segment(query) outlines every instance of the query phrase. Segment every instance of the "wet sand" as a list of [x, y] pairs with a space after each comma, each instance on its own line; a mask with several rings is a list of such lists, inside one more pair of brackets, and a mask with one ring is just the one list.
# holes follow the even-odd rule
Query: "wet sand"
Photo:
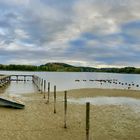
[[[46, 105], [46, 99], [43, 99], [43, 94], [37, 93], [27, 95], [23, 95], [22, 99], [26, 105], [25, 109], [21, 110], [8, 108], [0, 107], [0, 139], [11, 140], [46, 140], [44, 139], [51, 140], [85, 140], [85, 104], [68, 104], [67, 125], [68, 128], [66, 129], [63, 128], [64, 113], [63, 96], [63, 92], [59, 92], [57, 95], [59, 101], [57, 101], [56, 114], [53, 113], [53, 94], [51, 93], [50, 103]], [[90, 124], [90, 140], [140, 140], [140, 113], [135, 111], [127, 105], [102, 105], [98, 106], [94, 105], [91, 105]], [[117, 90], [89, 89], [81, 89], [77, 90], [72, 90], [68, 91], [68, 98], [72, 98], [95, 97], [100, 96], [117, 97], [131, 97], [136, 99], [140, 99], [140, 91]]]

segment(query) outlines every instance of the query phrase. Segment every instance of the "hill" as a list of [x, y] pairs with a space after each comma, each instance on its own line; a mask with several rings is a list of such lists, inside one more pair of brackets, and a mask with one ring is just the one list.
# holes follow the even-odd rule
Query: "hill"
[[74, 66], [64, 63], [48, 63], [44, 65], [39, 66], [41, 67], [40, 68], [46, 71], [57, 71], [62, 72], [60, 71], [74, 72], [93, 72], [97, 69], [96, 68], [86, 67], [78, 67]]

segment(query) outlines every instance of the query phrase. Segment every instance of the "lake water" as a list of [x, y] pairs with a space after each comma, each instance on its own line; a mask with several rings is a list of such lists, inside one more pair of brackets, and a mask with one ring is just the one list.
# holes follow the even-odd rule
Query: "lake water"
[[72, 98], [68, 99], [68, 102], [74, 104], [84, 104], [85, 106], [86, 102], [90, 102], [93, 105], [99, 106], [102, 105], [119, 105], [128, 106], [134, 111], [136, 112], [134, 113], [140, 113], [140, 100], [138, 99], [136, 99], [128, 97], [95, 97], [91, 98], [77, 98], [79, 99]]
[[[99, 88], [118, 89], [128, 89], [128, 87], [132, 89], [133, 90], [140, 90], [140, 75], [136, 74], [122, 74], [104, 73], [85, 72], [33, 72], [5, 71], [0, 71], [0, 74], [9, 74], [32, 75], [36, 75], [51, 83], [51, 90], [53, 90], [53, 86], [56, 85], [57, 87], [57, 91], [62, 91], [71, 89], [86, 88]], [[34, 92], [37, 90], [35, 86], [33, 85], [31, 81], [25, 83], [23, 82], [12, 82], [11, 85], [3, 92], [8, 93], [16, 94], [23, 93], [29, 93]], [[113, 80], [110, 82], [106, 82], [102, 81], [102, 82], [99, 80]]]

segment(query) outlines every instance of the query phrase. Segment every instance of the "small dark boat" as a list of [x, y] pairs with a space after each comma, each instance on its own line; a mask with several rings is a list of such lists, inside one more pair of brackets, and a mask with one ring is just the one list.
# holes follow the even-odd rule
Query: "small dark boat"
[[0, 97], [0, 106], [13, 107], [11, 108], [23, 109], [25, 106], [26, 105], [22, 102], [12, 97]]

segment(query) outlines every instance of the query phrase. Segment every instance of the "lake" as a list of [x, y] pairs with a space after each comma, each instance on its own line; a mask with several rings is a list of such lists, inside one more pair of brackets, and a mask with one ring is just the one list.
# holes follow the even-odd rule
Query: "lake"
[[[51, 90], [53, 90], [53, 86], [56, 85], [57, 87], [57, 91], [61, 91], [65, 90], [83, 88], [98, 88], [117, 89], [128, 89], [128, 87], [133, 90], [140, 90], [140, 75], [136, 74], [121, 74], [107, 73], [87, 72], [32, 72], [12, 71], [0, 71], [0, 74], [18, 74], [23, 75], [21, 74], [32, 75], [36, 75], [51, 83]], [[33, 85], [31, 81], [29, 82], [23, 83], [25, 82], [21, 82], [15, 83], [17, 82], [11, 82], [11, 85], [5, 89], [4, 93], [11, 93], [15, 94], [24, 93], [29, 93], [34, 92], [37, 90], [35, 86]]]

